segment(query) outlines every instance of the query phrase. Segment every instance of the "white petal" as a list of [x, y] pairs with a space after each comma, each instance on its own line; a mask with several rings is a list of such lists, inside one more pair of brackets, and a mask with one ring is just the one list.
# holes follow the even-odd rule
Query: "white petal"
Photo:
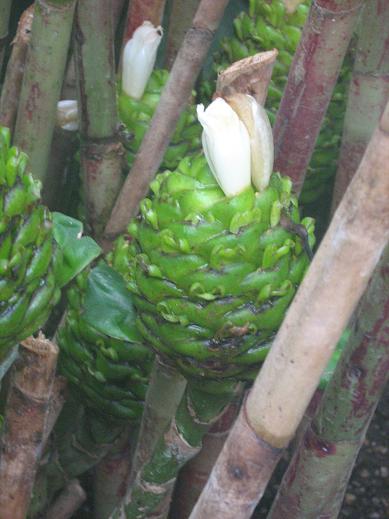
[[155, 64], [157, 52], [163, 33], [162, 27], [154, 27], [151, 22], [145, 21], [141, 26], [136, 29], [132, 37], [125, 46], [123, 53], [122, 78], [122, 88], [125, 93], [135, 99], [140, 99], [143, 95], [146, 86]]
[[274, 148], [272, 131], [269, 119], [265, 110], [252, 96], [241, 94], [234, 94], [226, 98], [229, 104], [237, 114], [246, 127], [250, 136], [251, 158], [251, 181], [258, 191], [264, 190], [267, 186], [272, 173], [274, 156]]
[[72, 131], [77, 131], [79, 127], [78, 110], [78, 105], [77, 100], [62, 100], [57, 103], [57, 123], [59, 127], [65, 130]]
[[230, 106], [221, 98], [216, 98], [205, 111], [203, 104], [197, 107], [198, 118], [203, 127], [203, 136], [202, 136], [204, 152], [212, 172], [226, 196], [234, 196], [240, 193], [250, 186], [250, 141], [248, 131]]

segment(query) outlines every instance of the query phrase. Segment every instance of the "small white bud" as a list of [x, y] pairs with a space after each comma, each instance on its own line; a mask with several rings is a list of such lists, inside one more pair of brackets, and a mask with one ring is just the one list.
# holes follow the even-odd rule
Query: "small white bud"
[[78, 105], [77, 100], [62, 100], [57, 103], [57, 125], [64, 130], [73, 131], [77, 131], [79, 127]]
[[129, 96], [135, 99], [140, 99], [143, 95], [145, 89], [155, 64], [157, 52], [163, 33], [162, 26], [154, 27], [151, 22], [146, 21], [134, 31], [132, 38], [126, 44], [123, 51], [122, 72], [122, 90]]
[[199, 121], [203, 127], [202, 142], [205, 155], [211, 170], [226, 196], [231, 197], [239, 194], [251, 185], [250, 172], [250, 137], [245, 126], [231, 107], [221, 98], [217, 98], [204, 110], [203, 104], [197, 105], [197, 113]]

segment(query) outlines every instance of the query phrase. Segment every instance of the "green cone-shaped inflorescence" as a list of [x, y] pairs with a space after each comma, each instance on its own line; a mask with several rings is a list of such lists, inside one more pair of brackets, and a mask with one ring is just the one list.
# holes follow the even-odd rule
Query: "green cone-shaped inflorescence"
[[[249, 10], [241, 13], [234, 21], [234, 37], [222, 41], [220, 50], [215, 57], [215, 73], [227, 68], [231, 63], [263, 51], [271, 50], [277, 48], [279, 52], [269, 87], [266, 105], [270, 121], [274, 121], [287, 80], [288, 72], [300, 39], [303, 26], [307, 17], [310, 2], [305, 2], [299, 5], [294, 13], [288, 13], [285, 8], [283, 0], [249, 0]], [[335, 175], [346, 103], [347, 91], [351, 70], [351, 56], [348, 56], [343, 67], [324, 121], [307, 173], [306, 181], [300, 199], [304, 204], [313, 202], [330, 190], [329, 180]], [[214, 88], [210, 82], [205, 82], [202, 88], [203, 96], [211, 98]]]
[[[130, 134], [127, 149], [127, 160], [130, 167], [131, 167], [142, 140], [149, 126], [155, 110], [157, 106], [163, 89], [168, 79], [169, 75], [168, 71], [160, 69], [153, 72], [148, 82], [144, 93], [141, 99], [137, 100], [129, 96], [122, 91], [119, 96], [118, 103], [120, 117], [126, 128]], [[182, 158], [192, 152], [200, 150], [201, 127], [197, 123], [194, 106], [189, 106], [181, 115], [170, 144], [163, 159], [162, 168], [175, 169]]]
[[51, 216], [47, 209], [40, 204], [40, 183], [32, 178], [31, 174], [26, 171], [28, 157], [16, 148], [10, 146], [10, 134], [8, 129], [0, 127], [0, 361], [12, 346], [38, 330], [46, 321], [53, 306], [59, 300], [60, 292], [56, 282], [56, 273], [61, 255], [53, 239]]
[[[111, 421], [131, 420], [136, 422], [141, 417], [153, 353], [142, 344], [140, 335], [135, 326], [132, 307], [127, 296], [131, 297], [117, 273], [103, 263], [91, 271], [85, 271], [76, 277], [76, 281], [67, 291], [68, 306], [66, 324], [59, 332], [58, 339], [60, 349], [59, 370], [68, 379], [73, 394], [86, 408]], [[112, 297], [117, 299], [121, 316], [126, 315], [122, 309], [128, 308], [128, 323], [117, 322], [115, 311], [119, 308], [107, 300], [109, 289]], [[121, 333], [117, 334], [112, 328], [124, 330], [127, 341]]]
[[305, 234], [311, 247], [314, 241], [312, 219], [307, 218], [300, 222], [297, 201], [291, 193], [292, 181], [277, 174], [272, 175], [269, 186], [259, 194], [251, 186], [236, 196], [228, 199], [217, 184], [203, 156], [199, 155], [181, 161], [177, 170], [159, 174], [151, 185], [151, 196], [140, 203], [140, 214], [128, 227], [130, 238], [124, 236], [118, 240], [110, 259], [114, 267], [126, 277], [129, 289], [134, 293], [134, 303], [138, 312], [138, 326], [147, 343], [163, 356], [172, 360], [185, 375], [213, 378], [226, 377], [249, 378], [255, 375], [259, 365], [266, 355], [271, 340], [281, 322], [307, 267], [309, 261], [300, 237], [287, 229], [294, 228]]

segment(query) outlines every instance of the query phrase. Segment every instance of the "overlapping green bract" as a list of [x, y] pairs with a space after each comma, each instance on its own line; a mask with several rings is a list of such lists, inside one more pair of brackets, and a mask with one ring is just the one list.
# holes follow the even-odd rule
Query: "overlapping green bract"
[[[155, 70], [151, 76], [143, 96], [139, 101], [131, 98], [123, 92], [120, 93], [118, 101], [119, 110], [119, 114], [122, 121], [131, 135], [127, 148], [127, 160], [130, 167], [131, 167], [142, 140], [149, 126], [163, 89], [168, 79], [169, 75], [168, 71], [164, 70]], [[189, 106], [181, 115], [170, 144], [165, 154], [162, 164], [162, 168], [175, 169], [181, 159], [189, 153], [200, 150], [201, 127], [197, 123], [194, 106]]]
[[34, 180], [26, 170], [28, 157], [15, 147], [11, 147], [9, 130], [1, 127], [0, 132], [0, 359], [4, 357], [12, 346], [38, 330], [46, 321], [53, 306], [59, 300], [60, 292], [56, 282], [56, 271], [59, 265], [61, 254], [53, 239], [51, 216], [46, 208], [40, 204], [40, 183]]
[[[76, 277], [76, 282], [67, 291], [68, 305], [66, 324], [59, 332], [58, 339], [61, 351], [59, 362], [59, 370], [68, 379], [73, 393], [88, 409], [114, 421], [129, 420], [136, 421], [141, 418], [152, 356], [152, 352], [141, 344], [141, 338], [135, 327], [130, 325], [127, 340], [102, 332], [100, 323], [92, 313], [92, 319], [88, 319], [88, 306], [97, 305], [90, 311], [99, 313], [103, 328], [107, 329], [105, 311], [112, 323], [110, 308], [104, 308], [104, 294], [93, 292], [88, 302], [89, 283], [91, 274], [88, 270]], [[115, 279], [112, 288], [112, 297], [120, 297], [120, 290]], [[112, 274], [104, 272], [110, 267], [102, 265], [95, 268], [104, 276]], [[121, 315], [126, 316], [121, 309]]]
[[[273, 71], [272, 79], [270, 83], [266, 105], [269, 117], [273, 124], [287, 80], [288, 72], [300, 39], [302, 30], [309, 10], [309, 2], [301, 3], [293, 14], [288, 14], [285, 8], [283, 0], [250, 0], [248, 12], [242, 12], [234, 21], [234, 37], [222, 41], [220, 50], [215, 57], [215, 72], [219, 72], [235, 61], [263, 51], [267, 51], [276, 48], [279, 52]], [[322, 195], [330, 193], [331, 185], [328, 181], [335, 175], [341, 138], [343, 122], [346, 105], [347, 91], [351, 70], [351, 56], [347, 55], [322, 127], [307, 173], [306, 179], [300, 199], [303, 204], [307, 204], [319, 199]], [[205, 83], [203, 87], [203, 94], [210, 98], [213, 93], [213, 88], [210, 83]]]
[[[130, 237], [120, 237], [110, 259], [113, 266], [125, 276], [130, 290], [134, 293], [134, 303], [138, 312], [138, 325], [147, 343], [162, 355], [173, 361], [185, 375], [214, 378], [225, 377], [249, 378], [255, 375], [259, 365], [266, 355], [270, 341], [281, 322], [308, 264], [300, 237], [286, 230], [284, 222], [300, 223], [296, 199], [291, 193], [291, 181], [273, 173], [269, 187], [259, 194], [251, 187], [233, 198], [226, 198], [211, 173], [204, 157], [200, 155], [182, 160], [176, 171], [159, 174], [151, 185], [152, 195], [140, 204], [140, 216], [131, 223], [128, 230]], [[308, 218], [301, 222], [307, 233], [311, 246], [314, 241], [312, 220]]]

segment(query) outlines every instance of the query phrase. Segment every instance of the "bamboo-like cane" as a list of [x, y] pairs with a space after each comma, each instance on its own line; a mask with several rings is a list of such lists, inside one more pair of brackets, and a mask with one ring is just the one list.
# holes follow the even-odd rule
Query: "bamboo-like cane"
[[384, 0], [369, 0], [363, 9], [359, 28], [359, 34], [345, 118], [339, 162], [334, 188], [333, 201], [333, 212], [335, 210], [359, 164], [371, 136], [377, 124], [389, 95], [389, 48], [387, 44], [389, 36], [389, 3]]
[[33, 5], [24, 11], [19, 21], [15, 38], [12, 43], [12, 51], [8, 62], [1, 92], [0, 105], [0, 124], [9, 128], [12, 135], [14, 127], [22, 84], [26, 58], [28, 48], [31, 37], [31, 32], [33, 17]]
[[184, 39], [186, 33], [189, 29], [196, 11], [199, 5], [200, 0], [172, 0], [172, 4], [170, 13], [166, 47], [165, 61], [165, 65], [169, 70], [172, 66]]
[[8, 35], [8, 28], [12, 4], [12, 0], [0, 0], [0, 72], [2, 67], [3, 63], [5, 47], [7, 43]]
[[300, 444], [300, 448], [295, 453], [282, 482], [268, 519], [337, 519], [340, 510], [348, 480], [380, 396], [389, 378], [389, 247], [387, 247], [358, 309], [351, 334], [338, 367], [325, 392], [318, 411]]
[[283, 449], [287, 446], [294, 434], [337, 342], [367, 284], [372, 273], [389, 238], [389, 102], [379, 124], [375, 131], [358, 170], [342, 201], [302, 283], [279, 331], [268, 356], [243, 407], [204, 490], [189, 519], [202, 519], [206, 517], [222, 517], [226, 519], [248, 519], [260, 499]]
[[122, 183], [121, 170], [123, 149], [117, 134], [118, 119], [116, 105], [115, 66], [112, 21], [112, 14], [109, 3], [104, 0], [85, 0], [78, 4], [76, 29], [75, 33], [76, 69], [78, 80], [81, 132], [81, 167], [84, 183], [88, 222], [95, 236], [99, 236], [104, 227]]
[[37, 467], [41, 452], [55, 371], [58, 354], [57, 346], [40, 335], [37, 339], [33, 338], [26, 339], [22, 344], [20, 357], [15, 366], [7, 399], [5, 418], [5, 427], [1, 440], [0, 473], [0, 519], [25, 519], [27, 512]]
[[302, 187], [305, 175], [325, 113], [360, 11], [363, 0], [314, 0], [298, 47], [288, 75], [288, 80], [274, 126], [275, 154], [275, 170], [292, 179], [295, 191], [299, 193]]
[[56, 500], [47, 511], [44, 519], [71, 519], [76, 511], [78, 510], [87, 498], [85, 491], [81, 486], [78, 480], [71, 480], [60, 494]]
[[165, 8], [166, 0], [131, 0], [129, 6], [127, 16], [126, 26], [123, 39], [123, 45], [125, 45], [131, 38], [135, 30], [145, 21], [150, 21], [155, 26], [161, 25]]
[[36, 0], [35, 5], [31, 39], [31, 44], [28, 50], [27, 58], [15, 128], [14, 143], [29, 155], [29, 165], [34, 177], [44, 181], [46, 175], [51, 143], [55, 124], [57, 105], [59, 98], [63, 79], [72, 27], [75, 4], [75, 0]]
[[106, 227], [104, 235], [107, 242], [111, 241], [119, 234], [124, 231], [131, 217], [137, 213], [139, 203], [147, 192], [150, 183], [157, 171], [181, 113], [185, 107], [189, 99], [196, 79], [228, 2], [228, 0], [201, 0], [199, 7], [194, 18], [192, 27], [187, 33], [182, 46], [173, 65], [168, 82], [161, 96], [160, 102], [155, 112], [149, 129], [144, 138], [130, 173], [125, 182], [117, 200]]

